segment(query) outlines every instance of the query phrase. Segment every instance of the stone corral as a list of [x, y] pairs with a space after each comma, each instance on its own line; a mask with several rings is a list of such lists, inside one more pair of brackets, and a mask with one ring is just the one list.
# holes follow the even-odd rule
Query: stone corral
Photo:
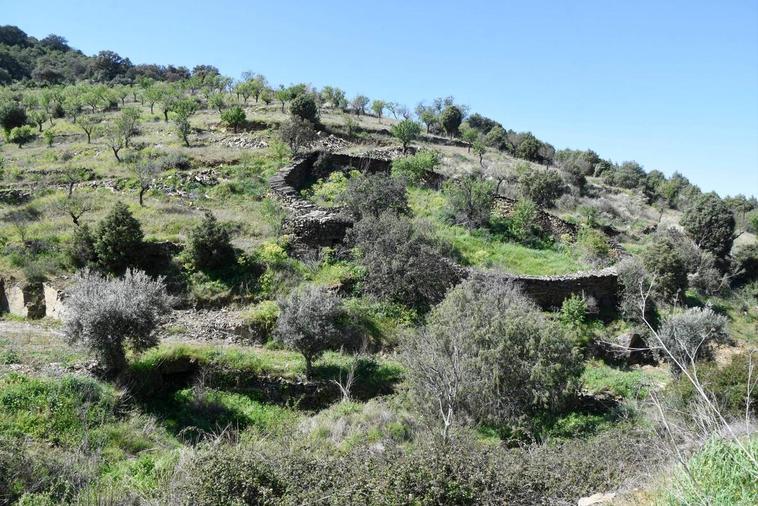
[[52, 284], [45, 282], [24, 283], [12, 279], [6, 280], [0, 279], [0, 313], [6, 312], [18, 316], [31, 319], [37, 319], [47, 317], [61, 320], [63, 312], [63, 291]]

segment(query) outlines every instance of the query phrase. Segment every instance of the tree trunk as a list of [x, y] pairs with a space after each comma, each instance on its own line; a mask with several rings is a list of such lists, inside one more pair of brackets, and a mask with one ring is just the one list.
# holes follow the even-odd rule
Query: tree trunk
[[308, 356], [305, 356], [306, 365], [306, 369], [305, 373], [306, 375], [306, 379], [310, 380], [312, 377], [312, 357]]
[[164, 122], [168, 122], [168, 109], [164, 109], [163, 113], [164, 115]]
[[151, 114], [153, 114], [154, 108], [154, 104], [151, 103], [150, 106], [150, 110]]
[[143, 198], [144, 194], [149, 187], [141, 186], [141, 188], [139, 194], [139, 203], [140, 207], [144, 207]]
[[73, 191], [75, 183], [75, 181], [71, 181], [69, 182], [68, 191], [68, 198], [71, 198], [72, 196]]
[[85, 132], [87, 136], [87, 143], [90, 144], [91, 144], [91, 131], [85, 131]]
[[115, 157], [120, 164], [121, 160], [118, 154], [118, 153], [121, 148], [116, 148], [112, 147], [112, 151], [113, 151]]

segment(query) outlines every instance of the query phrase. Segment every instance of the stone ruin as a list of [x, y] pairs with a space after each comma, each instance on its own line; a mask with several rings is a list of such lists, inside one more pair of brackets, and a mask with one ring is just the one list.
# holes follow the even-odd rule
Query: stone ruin
[[61, 320], [64, 307], [63, 300], [63, 289], [48, 282], [39, 282], [27, 283], [11, 279], [0, 279], [0, 313], [6, 312], [16, 316], [32, 319], [38, 319], [47, 317]]
[[[316, 151], [300, 158], [292, 164], [283, 168], [270, 179], [271, 194], [281, 203], [288, 213], [283, 230], [293, 237], [293, 248], [296, 254], [324, 247], [334, 247], [341, 243], [353, 221], [337, 209], [322, 208], [304, 198], [301, 191], [336, 170], [345, 170], [350, 167], [369, 172], [389, 172], [391, 165], [391, 157], [378, 157], [373, 153], [360, 156]], [[619, 285], [615, 268], [610, 267], [600, 270], [581, 272], [558, 276], [530, 276], [506, 273], [495, 274], [518, 284], [543, 309], [559, 308], [564, 300], [575, 293], [594, 300], [599, 310], [614, 310], [617, 306]], [[547, 230], [574, 235], [577, 227], [549, 213], [541, 212], [540, 219], [546, 221]], [[501, 205], [508, 207], [509, 202], [499, 199]], [[466, 270], [462, 268], [462, 276], [466, 276]]]

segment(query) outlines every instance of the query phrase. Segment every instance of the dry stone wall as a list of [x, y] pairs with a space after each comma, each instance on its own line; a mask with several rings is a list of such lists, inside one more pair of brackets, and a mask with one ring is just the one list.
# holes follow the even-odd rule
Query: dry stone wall
[[46, 282], [26, 283], [11, 279], [0, 279], [0, 313], [9, 313], [16, 316], [32, 319], [37, 319], [48, 317], [55, 319], [61, 319], [63, 314], [63, 291], [51, 284]]
[[[289, 212], [285, 225], [285, 231], [294, 237], [296, 251], [306, 248], [314, 248], [339, 245], [344, 239], [346, 232], [352, 225], [352, 221], [337, 210], [321, 208], [301, 196], [300, 191], [336, 170], [345, 170], [350, 167], [373, 172], [390, 170], [391, 160], [374, 157], [319, 152], [315, 152], [296, 160], [293, 164], [282, 169], [270, 179], [271, 192]], [[497, 274], [505, 280], [510, 280], [520, 285], [524, 292], [545, 310], [559, 308], [564, 300], [574, 294], [593, 298], [600, 310], [613, 310], [617, 305], [618, 283], [616, 270], [612, 267], [596, 271], [581, 272], [560, 276], [528, 276], [505, 273]], [[542, 213], [539, 218], [546, 221], [544, 225], [558, 233], [576, 234], [575, 226], [549, 213]], [[509, 204], [502, 199], [498, 199], [504, 204]]]

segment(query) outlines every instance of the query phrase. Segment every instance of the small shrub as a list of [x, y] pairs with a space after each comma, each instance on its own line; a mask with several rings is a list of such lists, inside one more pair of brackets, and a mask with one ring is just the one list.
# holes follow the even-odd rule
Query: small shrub
[[280, 311], [278, 304], [274, 301], [269, 300], [258, 303], [243, 315], [243, 321], [248, 327], [252, 338], [258, 341], [264, 342], [269, 340], [275, 330]]
[[20, 148], [25, 144], [27, 144], [33, 141], [37, 138], [37, 134], [32, 126], [24, 125], [25, 126], [16, 127], [12, 129], [8, 135], [8, 141], [15, 144]]
[[545, 233], [540, 227], [536, 218], [538, 210], [536, 205], [529, 199], [522, 198], [518, 200], [508, 220], [508, 233], [518, 242], [525, 245], [535, 245], [542, 237]]
[[228, 229], [218, 223], [214, 215], [209, 211], [205, 213], [203, 221], [190, 231], [187, 247], [188, 254], [194, 267], [199, 270], [212, 270], [230, 266], [235, 263], [235, 252], [231, 245]]
[[583, 251], [585, 256], [591, 261], [600, 262], [604, 262], [609, 257], [610, 251], [610, 246], [606, 237], [602, 232], [587, 226], [582, 226], [577, 235], [577, 243]]
[[244, 109], [239, 106], [235, 106], [226, 110], [221, 113], [221, 120], [236, 133], [240, 127], [243, 127], [246, 123], [246, 115]]
[[79, 269], [94, 266], [97, 262], [97, 254], [95, 248], [95, 241], [88, 225], [84, 224], [75, 228], [73, 236], [67, 252], [70, 261], [73, 266]]
[[554, 170], [530, 169], [520, 176], [518, 180], [519, 189], [522, 196], [531, 200], [541, 207], [552, 207], [556, 199], [565, 193], [565, 188], [559, 173]]
[[690, 308], [682, 312], [666, 318], [658, 331], [658, 335], [661, 342], [669, 351], [671, 355], [664, 354], [664, 358], [669, 361], [675, 374], [680, 374], [680, 367], [688, 367], [699, 360], [711, 360], [713, 356], [713, 349], [716, 344], [723, 344], [728, 341], [727, 326], [727, 321], [725, 317], [716, 313], [711, 308]]
[[588, 311], [587, 304], [582, 296], [574, 294], [563, 301], [560, 314], [560, 319], [563, 324], [573, 328], [580, 327], [586, 322], [587, 312]]
[[383, 212], [388, 210], [395, 213], [405, 214], [409, 212], [405, 181], [400, 178], [378, 173], [374, 174], [366, 173], [360, 173], [350, 178], [347, 183], [347, 187], [340, 199], [354, 218], [359, 219], [367, 216], [377, 217]]
[[398, 176], [405, 178], [409, 184], [419, 184], [424, 180], [428, 173], [433, 172], [440, 163], [439, 156], [437, 152], [429, 150], [422, 150], [414, 155], [401, 158], [394, 160], [392, 164], [392, 174]]
[[443, 192], [447, 198], [447, 212], [452, 222], [471, 228], [481, 227], [489, 223], [490, 218], [494, 204], [494, 195], [495, 187], [494, 183], [485, 179], [479, 175], [475, 174], [465, 176], [457, 180], [447, 180], [443, 187]]
[[458, 282], [459, 275], [452, 263], [441, 254], [441, 245], [425, 230], [418, 228], [406, 218], [385, 211], [379, 218], [368, 217], [357, 222], [350, 232], [348, 240], [357, 247], [357, 251], [361, 264], [367, 269], [363, 285], [366, 291], [380, 297], [425, 311], [433, 304], [442, 300], [449, 287]]
[[233, 505], [271, 505], [278, 504], [285, 491], [285, 486], [270, 466], [255, 452], [239, 446], [219, 445], [209, 445], [199, 449], [187, 466], [185, 478], [176, 488], [181, 496], [177, 502], [182, 505], [193, 506], [212, 506], [224, 504]]
[[27, 117], [26, 110], [18, 103], [12, 101], [8, 101], [0, 105], [0, 128], [2, 128], [7, 136], [14, 128], [20, 127], [25, 125], [27, 121]]
[[745, 244], [737, 247], [734, 256], [738, 277], [742, 281], [749, 281], [758, 279], [758, 244], [752, 243], [754, 244]]

